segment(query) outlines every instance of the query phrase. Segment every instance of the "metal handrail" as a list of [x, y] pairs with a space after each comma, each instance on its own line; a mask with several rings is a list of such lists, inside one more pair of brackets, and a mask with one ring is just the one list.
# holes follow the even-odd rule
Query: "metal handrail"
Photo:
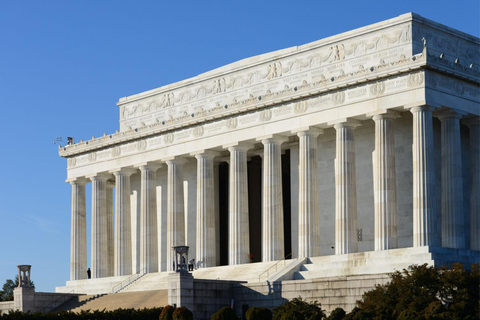
[[283, 266], [284, 268], [286, 264], [286, 260], [292, 256], [292, 253], [291, 253], [288, 255], [283, 259], [279, 261], [265, 271], [259, 275], [259, 282], [261, 282], [261, 278], [266, 272], [267, 274], [267, 279], [269, 278], [270, 272], [271, 269], [275, 268], [275, 274], [278, 270], [278, 265], [283, 262]]
[[112, 288], [112, 293], [116, 293], [140, 278], [146, 274], [146, 268], [143, 268], [143, 269], [136, 273], [128, 277], [128, 278]]
[[[69, 299], [73, 297], [71, 296], [69, 296], [63, 295], [58, 298], [45, 307], [43, 307], [43, 313], [46, 313], [46, 310], [52, 306], [53, 306], [52, 311], [55, 307], [55, 304], [61, 300], [65, 298], [69, 298], [66, 300], [61, 302], [63, 303], [67, 301]], [[67, 295], [74, 293], [75, 290], [73, 290], [69, 292], [68, 291]], [[57, 308], [59, 306], [58, 304]]]

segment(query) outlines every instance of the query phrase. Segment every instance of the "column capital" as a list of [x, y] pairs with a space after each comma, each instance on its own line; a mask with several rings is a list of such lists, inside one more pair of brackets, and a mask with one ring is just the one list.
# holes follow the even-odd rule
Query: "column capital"
[[379, 110], [369, 113], [366, 114], [367, 117], [371, 117], [373, 121], [384, 119], [392, 119], [392, 120], [397, 118], [400, 117], [400, 113], [396, 111], [390, 110]]
[[342, 118], [344, 119], [339, 119], [335, 121], [328, 122], [329, 125], [334, 125], [332, 126], [336, 129], [347, 127], [348, 128], [353, 128], [353, 129], [361, 125], [362, 123], [361, 121], [354, 119], [348, 118]]
[[189, 154], [192, 156], [193, 156], [198, 159], [207, 158], [212, 159], [221, 155], [221, 153], [216, 151], [210, 150], [200, 150]]
[[182, 165], [189, 161], [185, 158], [181, 157], [172, 157], [168, 158], [162, 159], [168, 166], [175, 165]]
[[120, 176], [129, 176], [137, 172], [138, 170], [134, 168], [119, 168], [111, 170], [108, 172], [114, 174], [115, 177]]
[[92, 181], [106, 181], [111, 178], [112, 178], [112, 175], [108, 173], [104, 172], [100, 172], [102, 173], [98, 173], [91, 175], [85, 177], [89, 179]]
[[480, 117], [478, 116], [472, 116], [465, 118], [461, 121], [462, 123], [470, 128], [474, 127], [478, 127], [480, 124]]
[[435, 112], [434, 116], [438, 118], [439, 120], [450, 119], [460, 119], [464, 116], [468, 114], [464, 112], [459, 110], [453, 109], [448, 109], [446, 110], [441, 110], [437, 112]]
[[287, 136], [279, 135], [266, 135], [268, 136], [259, 137], [255, 140], [260, 141], [264, 144], [273, 143], [280, 145], [283, 143], [288, 141], [288, 137]]
[[115, 182], [110, 180], [107, 180], [106, 183], [106, 187], [113, 190], [113, 189], [115, 186]]
[[416, 106], [407, 106], [404, 108], [408, 110], [412, 113], [422, 112], [433, 112], [436, 108], [432, 106], [428, 105], [420, 105]]
[[141, 171], [145, 171], [149, 170], [151, 171], [155, 171], [162, 167], [162, 164], [154, 162], [144, 162], [146, 163], [141, 163], [136, 165], [135, 168], [137, 168], [141, 170]]
[[238, 150], [243, 151], [247, 151], [254, 148], [254, 144], [250, 143], [242, 142], [235, 142], [237, 143], [228, 144], [223, 146], [223, 148], [225, 148], [229, 150], [230, 152]]
[[304, 128], [299, 128], [291, 131], [291, 133], [295, 134], [299, 137], [306, 136], [311, 136], [318, 137], [319, 135], [324, 133], [324, 129], [316, 127], [302, 127]]
[[65, 181], [66, 182], [72, 185], [85, 185], [89, 183], [90, 181], [90, 180], [84, 177], [79, 177], [75, 178], [70, 178]]

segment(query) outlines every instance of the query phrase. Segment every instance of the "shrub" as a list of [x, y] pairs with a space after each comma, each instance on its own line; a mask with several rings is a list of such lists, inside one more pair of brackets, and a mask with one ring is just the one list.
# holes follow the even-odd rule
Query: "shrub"
[[327, 320], [342, 320], [345, 318], [346, 314], [345, 310], [341, 308], [335, 308], [331, 313], [326, 319]]
[[190, 310], [185, 307], [179, 307], [181, 308], [176, 308], [174, 312], [173, 313], [173, 320], [193, 320], [193, 314]]
[[246, 319], [249, 320], [272, 320], [272, 312], [268, 308], [258, 307], [252, 307], [247, 310], [247, 311], [245, 315]]
[[225, 306], [226, 307], [223, 307], [211, 316], [211, 320], [239, 320], [239, 317], [238, 317], [233, 309], [229, 307]]
[[159, 317], [159, 320], [173, 320], [173, 315], [175, 308], [172, 306], [168, 305], [163, 308], [161, 313]]
[[293, 319], [308, 320], [320, 320], [326, 316], [324, 312], [321, 308], [321, 304], [316, 301], [309, 303], [303, 300], [299, 297], [286, 302], [273, 310], [273, 320]]

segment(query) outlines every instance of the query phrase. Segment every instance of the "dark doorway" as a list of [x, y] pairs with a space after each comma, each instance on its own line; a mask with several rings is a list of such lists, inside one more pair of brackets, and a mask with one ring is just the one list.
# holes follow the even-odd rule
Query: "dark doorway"
[[227, 162], [222, 162], [219, 166], [219, 219], [220, 241], [220, 265], [228, 265], [228, 219], [229, 211], [228, 213], [229, 189], [229, 166]]
[[248, 191], [249, 213], [249, 217], [250, 251], [253, 262], [258, 262], [262, 261], [261, 253], [262, 249], [261, 229], [262, 221], [261, 223], [262, 201], [261, 197], [262, 191], [262, 158], [259, 156], [252, 157], [247, 166], [248, 170]]
[[290, 167], [290, 150], [286, 150], [284, 154], [283, 153], [281, 157], [282, 171], [282, 189], [283, 197], [284, 219], [284, 239], [285, 257], [288, 257], [292, 252], [291, 229], [291, 190]]

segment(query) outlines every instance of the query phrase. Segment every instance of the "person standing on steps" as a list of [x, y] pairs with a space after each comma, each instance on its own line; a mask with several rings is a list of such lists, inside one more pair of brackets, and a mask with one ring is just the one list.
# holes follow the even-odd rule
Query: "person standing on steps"
[[87, 279], [91, 279], [91, 271], [89, 267], [87, 270]]

